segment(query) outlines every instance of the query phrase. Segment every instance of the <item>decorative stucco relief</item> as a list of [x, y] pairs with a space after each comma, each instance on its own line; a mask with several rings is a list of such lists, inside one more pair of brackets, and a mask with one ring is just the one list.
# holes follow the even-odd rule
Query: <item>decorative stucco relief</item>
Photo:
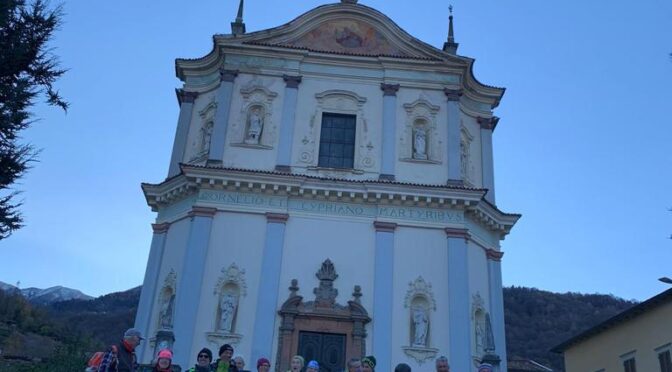
[[464, 182], [468, 185], [473, 185], [474, 166], [471, 157], [471, 148], [474, 138], [466, 127], [462, 124], [461, 129], [460, 153], [461, 175]]
[[278, 133], [277, 125], [273, 121], [273, 101], [277, 97], [277, 93], [268, 89], [260, 79], [254, 78], [239, 91], [242, 96], [242, 102], [238, 118], [233, 121], [231, 139], [232, 145], [236, 146], [265, 149], [271, 149], [277, 143]]
[[[318, 160], [317, 154], [319, 150], [322, 113], [336, 113], [354, 115], [356, 116], [355, 159], [354, 168], [359, 169], [365, 169], [372, 168], [376, 165], [375, 151], [375, 147], [371, 139], [367, 119], [365, 115], [364, 106], [367, 100], [353, 92], [342, 90], [329, 90], [315, 95], [317, 101], [316, 110], [311, 117], [310, 123], [301, 135], [299, 157], [299, 161], [310, 166], [317, 166]], [[339, 176], [338, 173], [333, 176]]]
[[407, 115], [404, 127], [399, 139], [399, 152], [401, 161], [440, 163], [442, 154], [441, 147], [443, 142], [440, 138], [437, 127], [437, 117], [440, 107], [431, 103], [427, 98], [422, 95], [418, 100], [403, 105]]

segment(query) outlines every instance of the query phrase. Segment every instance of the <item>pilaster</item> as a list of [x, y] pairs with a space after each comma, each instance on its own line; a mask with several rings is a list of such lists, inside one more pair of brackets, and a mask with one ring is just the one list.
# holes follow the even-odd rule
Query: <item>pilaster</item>
[[389, 84], [381, 83], [381, 89], [383, 92], [383, 114], [382, 137], [382, 164], [379, 178], [385, 180], [395, 180], [396, 151], [395, 142], [396, 134], [396, 120], [397, 92], [400, 88], [400, 84]]
[[397, 224], [393, 223], [374, 221], [374, 227], [376, 232], [375, 247], [374, 278], [373, 311], [373, 333], [372, 337], [373, 353], [376, 357], [378, 361], [377, 369], [384, 371], [388, 371], [392, 370], [391, 364], [392, 356], [392, 332], [393, 324], [392, 320], [393, 296], [394, 242], [394, 234]]
[[462, 90], [449, 89], [447, 88], [443, 90], [447, 98], [447, 153], [448, 179], [447, 184], [462, 185], [463, 181], [461, 175], [461, 163], [460, 144], [461, 140], [460, 129], [460, 98], [462, 94]]
[[[141, 293], [138, 305], [134, 327], [140, 330], [143, 336], [149, 338], [151, 316], [154, 312], [154, 305], [157, 294], [157, 287], [159, 280], [159, 276], [167, 234], [170, 224], [166, 223], [160, 224], [152, 224], [153, 234], [146, 270]], [[138, 351], [138, 358], [142, 361], [148, 343], [140, 343]]]
[[296, 113], [298, 93], [298, 87], [302, 80], [302, 76], [296, 76], [284, 75], [283, 78], [286, 84], [283, 101], [283, 108], [281, 120], [280, 132], [276, 165], [276, 170], [286, 172], [291, 172], [291, 162], [292, 146], [294, 131], [294, 125]]
[[178, 273], [178, 284], [176, 294], [175, 316], [174, 327], [175, 340], [173, 364], [188, 366], [193, 364], [194, 354], [191, 349], [196, 330], [194, 326], [199, 309], [201, 291], [211, 233], [213, 219], [216, 213], [216, 208], [194, 207], [190, 213], [190, 228], [187, 243], [184, 253], [182, 270]]
[[470, 299], [469, 286], [469, 281], [467, 244], [469, 237], [468, 230], [446, 228], [448, 256], [447, 270], [448, 274], [448, 293], [449, 311], [448, 315], [449, 327], [449, 358], [451, 366], [454, 370], [467, 371], [472, 370], [471, 363], [471, 348], [470, 315], [470, 303], [464, 299]]
[[179, 164], [183, 161], [193, 110], [195, 100], [198, 96], [198, 92], [191, 92], [180, 89], [176, 89], [176, 93], [180, 107], [180, 111], [176, 131], [168, 174], [168, 178], [175, 176], [180, 172]]
[[507, 364], [504, 310], [501, 265], [501, 260], [504, 254], [503, 252], [488, 249], [486, 253], [488, 268], [490, 315], [492, 322], [492, 327], [495, 344], [495, 350], [496, 354], [500, 359], [500, 371], [507, 371]]
[[494, 165], [493, 158], [493, 153], [492, 134], [499, 120], [498, 117], [485, 118], [479, 117], [478, 122], [480, 126], [481, 146], [482, 172], [483, 188], [488, 189], [488, 191], [484, 198], [495, 205]]
[[234, 81], [238, 74], [238, 70], [232, 70], [220, 69], [220, 85], [216, 93], [217, 107], [215, 113], [215, 118], [208, 157], [208, 164], [220, 165], [223, 161], [230, 110], [233, 93]]
[[252, 349], [251, 360], [257, 360], [262, 357], [269, 357], [272, 352], [273, 336], [277, 311], [280, 276], [281, 272], [284, 243], [285, 228], [289, 215], [277, 213], [266, 213], [267, 221], [265, 243], [262, 258], [261, 275], [257, 298], [257, 302], [252, 340]]

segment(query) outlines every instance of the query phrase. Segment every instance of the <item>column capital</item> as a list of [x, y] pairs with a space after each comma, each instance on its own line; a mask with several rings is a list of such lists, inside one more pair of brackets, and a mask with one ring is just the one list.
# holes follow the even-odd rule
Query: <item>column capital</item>
[[264, 215], [266, 215], [267, 221], [269, 223], [280, 223], [285, 224], [289, 217], [289, 215], [285, 213], [276, 213], [268, 212]]
[[179, 106], [183, 103], [193, 103], [198, 96], [199, 94], [198, 92], [186, 91], [183, 89], [175, 89], [176, 94]]
[[282, 76], [286, 84], [286, 87], [291, 88], [298, 88], [299, 85], [302, 81], [302, 76], [300, 75], [295, 76], [287, 75], [286, 74]]
[[469, 239], [471, 236], [468, 230], [469, 229], [451, 228], [445, 228], [444, 230], [448, 238], [460, 238]]
[[153, 233], [155, 234], [159, 234], [166, 233], [168, 230], [170, 226], [170, 223], [160, 223], [158, 224], [152, 224]]
[[231, 82], [233, 82], [238, 75], [239, 71], [240, 70], [230, 70], [222, 68], [220, 68], [220, 81]]
[[383, 96], [396, 96], [396, 94], [400, 87], [400, 84], [391, 84], [381, 83], [381, 89], [383, 92]]
[[212, 217], [216, 214], [217, 210], [216, 208], [194, 206], [190, 212], [189, 211], [189, 216], [192, 217], [198, 216], [203, 217]]
[[444, 88], [444, 93], [447, 97], [448, 102], [449, 101], [459, 101], [459, 100], [463, 93], [463, 89], [456, 89]]
[[394, 232], [398, 224], [394, 223], [378, 221], [374, 221], [374, 227], [377, 232]]
[[481, 128], [481, 129], [494, 130], [500, 118], [495, 116], [493, 116], [489, 118], [478, 117], [477, 120]]
[[493, 250], [495, 249], [486, 249], [486, 255], [487, 259], [492, 261], [501, 262], [501, 260], [504, 254], [504, 252]]

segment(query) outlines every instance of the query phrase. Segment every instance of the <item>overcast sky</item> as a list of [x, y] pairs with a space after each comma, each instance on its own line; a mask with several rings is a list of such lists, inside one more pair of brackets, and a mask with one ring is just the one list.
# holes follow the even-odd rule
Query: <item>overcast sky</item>
[[[496, 115], [502, 117], [494, 134], [497, 203], [501, 210], [524, 215], [502, 244], [504, 284], [533, 287], [560, 292], [611, 293], [622, 298], [643, 300], [667, 288], [657, 277], [672, 276], [672, 211], [672, 123], [669, 116], [672, 99], [672, 4], [669, 0], [623, 1], [455, 0], [455, 40], [461, 44], [457, 53], [477, 59], [474, 75], [485, 84], [508, 88]], [[142, 282], [152, 234], [150, 226], [154, 218], [140, 190], [140, 182], [161, 182], [166, 175], [178, 113], [174, 90], [181, 85], [174, 72], [174, 58], [198, 58], [211, 51], [213, 33], [228, 33], [239, 1], [105, 1], [79, 0], [65, 2], [65, 23], [54, 39], [53, 49], [69, 72], [57, 83], [63, 96], [72, 103], [68, 115], [40, 104], [34, 109], [41, 120], [24, 133], [25, 139], [41, 149], [40, 161], [20, 183], [26, 227], [0, 243], [0, 281], [38, 287], [65, 285], [95, 296], [136, 287]], [[360, 2], [384, 12], [413, 36], [441, 48], [446, 36], [448, 2], [435, 0], [371, 0]], [[247, 0], [244, 14], [248, 32], [280, 25], [327, 1]]]

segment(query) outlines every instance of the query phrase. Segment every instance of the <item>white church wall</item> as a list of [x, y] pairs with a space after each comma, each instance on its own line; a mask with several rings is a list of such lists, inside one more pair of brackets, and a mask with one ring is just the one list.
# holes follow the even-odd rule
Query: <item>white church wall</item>
[[[418, 183], [437, 184], [444, 184], [448, 178], [446, 158], [447, 116], [447, 104], [445, 94], [441, 91], [412, 88], [406, 88], [402, 86], [397, 93], [396, 130], [396, 163], [395, 176], [398, 181]], [[419, 160], [413, 159], [413, 136], [412, 132], [414, 121], [419, 119], [426, 119], [430, 128], [428, 139], [428, 160]], [[409, 113], [404, 106], [412, 104], [420, 100], [439, 108], [433, 115], [423, 108], [419, 107]]]
[[[380, 170], [380, 158], [382, 119], [382, 100], [383, 94], [380, 88], [380, 82], [366, 81], [359, 82], [315, 76], [304, 76], [299, 88], [292, 151], [292, 164], [295, 172], [316, 175], [320, 174], [327, 175], [347, 176], [352, 179], [359, 179], [370, 178]], [[365, 173], [361, 174], [348, 171], [341, 171], [313, 170], [309, 169], [318, 165], [319, 146], [321, 129], [322, 112], [332, 113], [353, 114], [357, 115], [357, 126], [355, 150], [354, 168]], [[321, 104], [315, 94], [339, 90], [353, 93], [366, 100], [358, 106], [351, 98], [325, 98]]]
[[[224, 343], [228, 342], [233, 344], [236, 352], [249, 358], [251, 351], [252, 333], [258, 293], [257, 290], [260, 278], [261, 259], [265, 240], [266, 216], [258, 214], [219, 212], [214, 217], [207, 259], [206, 268], [203, 274], [203, 284], [201, 290], [201, 302], [197, 318], [194, 326], [197, 331], [191, 349], [190, 358], [195, 358], [197, 351], [206, 346], [215, 352]], [[220, 293], [215, 293], [217, 285], [224, 275], [222, 271], [228, 269], [232, 264], [236, 264], [239, 269], [244, 271], [245, 288], [238, 287], [241, 291], [238, 303], [233, 332], [243, 336], [238, 343], [216, 338], [212, 336], [208, 339], [206, 333], [215, 332], [217, 328]]]
[[421, 276], [427, 284], [431, 284], [431, 289], [436, 306], [436, 312], [432, 308], [429, 312], [429, 321], [428, 348], [438, 349], [437, 355], [448, 355], [449, 339], [448, 334], [445, 330], [449, 330], [448, 317], [449, 307], [447, 293], [448, 293], [447, 268], [448, 259], [447, 252], [447, 240], [445, 232], [439, 229], [429, 229], [405, 227], [398, 227], [395, 232], [394, 269], [394, 297], [392, 341], [392, 366], [402, 362], [409, 364], [415, 370], [433, 368], [431, 359], [421, 364], [415, 359], [405, 354], [402, 348], [410, 346], [411, 328], [411, 321], [410, 308], [405, 306], [406, 299], [411, 283]]
[[[273, 170], [276, 164], [276, 160], [285, 84], [282, 78], [245, 73], [241, 73], [235, 78], [228, 124], [223, 166], [250, 169]], [[259, 145], [249, 145], [245, 141], [249, 111], [255, 107], [262, 107], [263, 127]], [[250, 92], [254, 87], [263, 87], [268, 91], [260, 90]]]

